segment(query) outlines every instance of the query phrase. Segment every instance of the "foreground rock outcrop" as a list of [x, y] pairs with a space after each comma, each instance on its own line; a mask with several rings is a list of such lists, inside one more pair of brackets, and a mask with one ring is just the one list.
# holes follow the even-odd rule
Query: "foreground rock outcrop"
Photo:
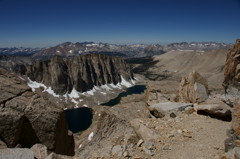
[[152, 115], [156, 117], [157, 118], [161, 118], [167, 115], [170, 115], [172, 117], [176, 117], [178, 113], [179, 112], [184, 111], [188, 109], [193, 107], [193, 105], [191, 104], [181, 103], [171, 102], [167, 102], [165, 103], [161, 103], [155, 104], [150, 106], [149, 109]]
[[68, 128], [64, 112], [60, 104], [58, 105], [43, 97], [39, 94], [33, 93], [29, 87], [27, 86], [26, 81], [24, 81], [17, 76], [13, 74], [9, 74], [6, 70], [0, 69], [0, 90], [1, 94], [0, 99], [0, 137], [2, 141], [6, 143], [8, 147], [14, 147], [19, 144], [23, 147], [31, 148], [35, 143], [41, 143], [47, 146], [48, 150], [53, 151], [60, 154], [74, 155], [74, 143], [73, 136], [68, 132]]
[[207, 101], [202, 103], [198, 105], [195, 105], [194, 108], [197, 112], [199, 114], [205, 115], [218, 119], [225, 121], [231, 121], [232, 119], [232, 107], [231, 107], [225, 103], [220, 99], [216, 98], [212, 98], [211, 100], [210, 97]]
[[[233, 112], [233, 115], [232, 128], [234, 131], [237, 138], [240, 139], [240, 103], [236, 103], [238, 104], [235, 104]], [[239, 144], [238, 146], [240, 146]]]
[[148, 83], [147, 86], [147, 88], [145, 92], [145, 100], [147, 105], [150, 106], [156, 104], [165, 102], [169, 102], [169, 98], [171, 97], [165, 95], [161, 90], [161, 86], [163, 85], [157, 85], [154, 83]]
[[224, 80], [223, 84], [226, 93], [231, 93], [236, 94], [240, 89], [240, 53], [240, 39], [238, 39], [235, 44], [229, 51], [227, 55], [227, 57], [225, 67]]
[[93, 118], [91, 126], [86, 130], [82, 132], [74, 134], [74, 138], [76, 143], [75, 152], [76, 152], [75, 156], [79, 156], [82, 158], [97, 158], [101, 157], [108, 158], [121, 158], [133, 156], [137, 156], [137, 152], [135, 152], [137, 146], [136, 146], [140, 138], [136, 133], [135, 129], [131, 126], [130, 122], [136, 118], [148, 118], [148, 111], [144, 101], [142, 100], [145, 94], [134, 94], [136, 95], [127, 96], [122, 99], [120, 104], [113, 107], [97, 106], [90, 106], [93, 110]]
[[115, 114], [110, 110], [99, 108], [101, 109], [95, 109], [97, 115], [96, 115], [91, 127], [80, 135], [78, 140], [77, 141], [77, 146], [78, 150], [76, 150], [76, 156], [80, 156], [84, 158], [97, 158], [101, 156], [103, 156], [107, 158], [118, 158], [122, 157], [123, 153], [126, 151], [127, 145], [130, 147], [132, 142], [136, 144], [139, 139], [137, 135], [134, 132], [134, 131], [127, 122], [119, 117], [123, 113], [119, 113], [119, 115]]
[[209, 92], [208, 91], [208, 85], [207, 80], [203, 77], [197, 72], [193, 71], [187, 76], [182, 78], [180, 85], [179, 92], [179, 101], [185, 103], [199, 103], [205, 101], [208, 97]]
[[227, 133], [228, 137], [225, 141], [225, 150], [227, 153], [221, 158], [224, 159], [230, 159], [234, 158], [236, 159], [240, 159], [240, 125], [240, 103], [236, 103], [234, 106], [233, 112], [232, 115], [232, 124], [231, 129], [229, 129]]
[[224, 77], [223, 86], [225, 90], [225, 98], [227, 98], [233, 106], [232, 115], [232, 124], [231, 128], [227, 131], [228, 138], [225, 141], [225, 148], [226, 154], [221, 158], [224, 159], [230, 159], [234, 158], [236, 159], [240, 159], [240, 107], [240, 103], [239, 99], [240, 86], [239, 81], [240, 83], [240, 39], [238, 39], [233, 47], [228, 52], [225, 66], [225, 70]]
[[[80, 135], [80, 139], [76, 147], [76, 156], [79, 156], [83, 158], [102, 158], [111, 159], [130, 158], [137, 159], [150, 158], [154, 159], [165, 158], [175, 158], [178, 153], [181, 159], [194, 158], [213, 158], [222, 152], [225, 134], [225, 130], [230, 123], [202, 116], [195, 113], [190, 114], [186, 111], [180, 111], [177, 117], [173, 118], [166, 116], [162, 118], [148, 118], [143, 116], [139, 116], [134, 119], [125, 118], [125, 120], [121, 119], [124, 113], [123, 109], [119, 109], [116, 106], [110, 109], [102, 111], [98, 110], [95, 111], [96, 115], [94, 116], [98, 119], [96, 123], [93, 123], [91, 127]], [[127, 110], [132, 113], [133, 113], [132, 107]], [[117, 114], [113, 113], [116, 111]]]
[[23, 148], [8, 148], [6, 149], [0, 149], [0, 159], [34, 159], [34, 155], [33, 151], [29, 150], [31, 149]]
[[79, 157], [71, 156], [61, 155], [54, 153], [53, 152], [48, 155], [47, 154], [47, 150], [43, 150], [42, 147], [43, 145], [38, 144], [38, 146], [34, 146], [36, 147], [34, 149], [22, 148], [12, 148], [0, 149], [0, 159], [82, 159]]
[[59, 56], [53, 56], [50, 60], [44, 61], [37, 61], [32, 64], [28, 69], [27, 75], [31, 80], [39, 82], [51, 87], [55, 93], [60, 94], [70, 93], [73, 89], [73, 88], [80, 92], [84, 92], [89, 90], [93, 88], [94, 86], [98, 86], [111, 83], [116, 84], [122, 82], [123, 78], [127, 80], [133, 79], [133, 75], [130, 69], [124, 62], [122, 59], [116, 57], [112, 57], [104, 55], [96, 54], [90, 54], [88, 55], [77, 56], [72, 58], [67, 58], [65, 59]]

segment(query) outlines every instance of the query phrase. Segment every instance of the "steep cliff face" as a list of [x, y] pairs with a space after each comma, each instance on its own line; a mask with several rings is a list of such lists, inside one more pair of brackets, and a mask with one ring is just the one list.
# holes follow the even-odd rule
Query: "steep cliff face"
[[229, 51], [227, 55], [227, 57], [225, 67], [224, 80], [223, 85], [226, 91], [226, 89], [230, 87], [228, 86], [233, 86], [239, 89], [240, 87], [240, 39], [238, 39], [235, 44]]
[[28, 66], [31, 62], [31, 57], [29, 56], [0, 56], [0, 67], [5, 69], [9, 71], [10, 72], [16, 73], [18, 74], [25, 75], [27, 70], [27, 64]]
[[77, 91], [82, 92], [87, 91], [91, 89], [95, 86], [98, 86], [111, 83], [116, 84], [122, 80], [122, 76], [125, 80], [129, 80], [133, 78], [133, 75], [129, 66], [126, 65], [122, 59], [116, 57], [112, 57], [104, 55], [96, 54], [90, 54], [88, 55], [77, 56], [72, 58], [62, 58], [58, 56], [55, 56], [49, 60], [45, 61], [38, 61], [34, 62], [28, 69], [27, 75], [31, 80], [43, 83], [47, 86], [49, 86], [53, 89], [55, 93], [60, 94], [70, 93], [74, 87]]

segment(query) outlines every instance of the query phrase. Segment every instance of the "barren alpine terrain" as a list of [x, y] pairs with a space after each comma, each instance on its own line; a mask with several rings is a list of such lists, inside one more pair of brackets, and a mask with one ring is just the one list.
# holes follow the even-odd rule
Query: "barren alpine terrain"
[[218, 1], [204, 0], [91, 0], [0, 0], [0, 159], [240, 159], [240, 42], [239, 21], [240, 0], [222, 0]]
[[132, 58], [126, 59], [99, 54], [95, 54], [66, 57], [54, 56], [50, 59], [33, 61], [25, 63], [24, 59], [20, 62], [10, 58], [4, 58], [1, 62], [1, 94], [0, 133], [1, 141], [0, 158], [15, 158], [20, 155], [31, 158], [34, 156], [38, 159], [61, 158], [102, 158], [157, 159], [161, 158], [166, 159], [190, 159], [223, 158], [230, 159], [238, 154], [238, 112], [236, 108], [239, 99], [238, 92], [238, 69], [239, 39], [230, 50], [219, 49], [198, 51], [186, 50], [173, 50], [160, 55], [149, 57]]

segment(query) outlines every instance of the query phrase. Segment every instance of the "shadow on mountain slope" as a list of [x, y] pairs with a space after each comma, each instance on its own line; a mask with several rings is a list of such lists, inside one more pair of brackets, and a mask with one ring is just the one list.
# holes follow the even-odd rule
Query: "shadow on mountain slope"
[[128, 59], [124, 60], [126, 61], [126, 63], [133, 65], [135, 65], [134, 69], [133, 67], [133, 72], [136, 73], [143, 74], [147, 72], [149, 68], [154, 66], [155, 64], [159, 62], [158, 60], [154, 60], [152, 56], [151, 58], [149, 55], [149, 57], [133, 58]]

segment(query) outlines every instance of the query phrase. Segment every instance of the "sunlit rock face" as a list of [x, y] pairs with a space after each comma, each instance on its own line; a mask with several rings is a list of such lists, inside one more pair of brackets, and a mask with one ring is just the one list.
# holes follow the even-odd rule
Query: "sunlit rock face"
[[[237, 89], [239, 93], [240, 87], [240, 39], [238, 39], [235, 44], [229, 51], [227, 54], [227, 57], [225, 67], [224, 80], [223, 85], [227, 94], [227, 92], [232, 93], [236, 92], [235, 88], [236, 89]], [[232, 88], [234, 87], [235, 89]]]
[[187, 76], [182, 78], [179, 89], [179, 101], [181, 102], [190, 103], [199, 103], [205, 101], [208, 97], [208, 85], [207, 80], [203, 77], [197, 72], [193, 71]]

